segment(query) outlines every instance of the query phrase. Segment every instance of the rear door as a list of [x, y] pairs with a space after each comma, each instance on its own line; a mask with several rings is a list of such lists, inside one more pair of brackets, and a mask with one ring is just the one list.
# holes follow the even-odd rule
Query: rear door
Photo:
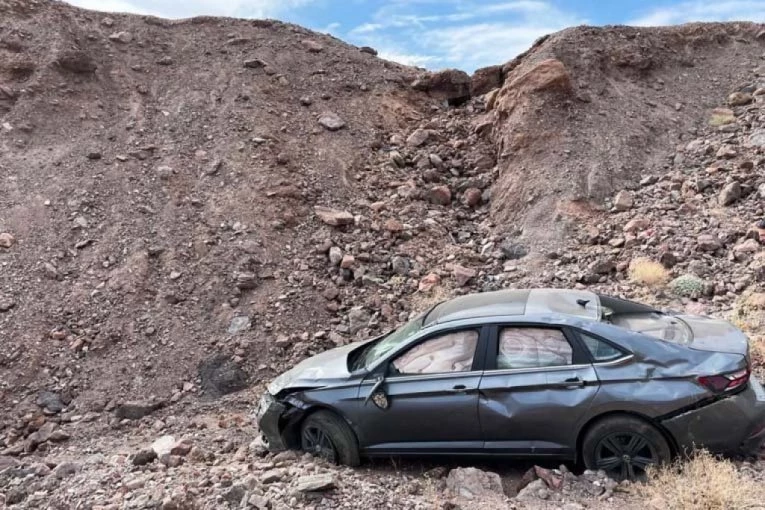
[[556, 455], [574, 456], [577, 430], [598, 388], [598, 380], [589, 358], [576, 338], [567, 329], [540, 325], [514, 324], [507, 323], [494, 325], [490, 331], [485, 370], [479, 385], [478, 411], [486, 450], [511, 454]]

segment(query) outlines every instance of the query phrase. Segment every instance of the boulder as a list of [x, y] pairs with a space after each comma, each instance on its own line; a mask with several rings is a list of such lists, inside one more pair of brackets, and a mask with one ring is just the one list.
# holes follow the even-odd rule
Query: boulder
[[471, 500], [485, 496], [498, 495], [504, 496], [501, 479], [499, 475], [495, 473], [481, 470], [471, 467], [466, 468], [457, 468], [450, 471], [446, 479], [446, 486], [454, 495]]
[[447, 69], [442, 71], [431, 73], [425, 76], [419, 78], [411, 84], [414, 89], [426, 92], [431, 96], [447, 101], [451, 104], [459, 104], [469, 99], [471, 95], [471, 79], [469, 75], [463, 71], [455, 69]]

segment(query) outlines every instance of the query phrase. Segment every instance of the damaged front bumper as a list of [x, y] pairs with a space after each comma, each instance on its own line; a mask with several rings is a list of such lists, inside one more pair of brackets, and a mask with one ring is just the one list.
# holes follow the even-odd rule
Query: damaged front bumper
[[762, 386], [756, 379], [752, 378], [745, 389], [737, 394], [726, 397], [704, 406], [661, 420], [662, 425], [675, 437], [680, 453], [687, 453], [694, 449], [703, 447], [712, 452], [726, 454], [751, 455], [758, 453], [765, 440], [765, 391]]
[[306, 405], [289, 395], [282, 400], [275, 397], [267, 391], [262, 396], [255, 413], [255, 419], [261, 432], [262, 439], [271, 452], [278, 452], [293, 448], [299, 448], [298, 426], [307, 409]]
[[255, 419], [261, 432], [262, 438], [270, 451], [282, 451], [288, 448], [280, 432], [280, 421], [287, 408], [285, 404], [277, 401], [270, 393], [266, 392], [261, 398], [255, 413]]

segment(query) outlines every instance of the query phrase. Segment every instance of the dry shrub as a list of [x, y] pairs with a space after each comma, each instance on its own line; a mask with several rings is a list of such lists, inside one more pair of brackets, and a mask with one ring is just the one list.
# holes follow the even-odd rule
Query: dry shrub
[[740, 510], [758, 508], [765, 508], [765, 486], [737, 470], [736, 466], [729, 460], [716, 457], [704, 450], [695, 451], [689, 458], [650, 471], [647, 483], [638, 489], [652, 508], [672, 510]]
[[669, 272], [659, 263], [646, 258], [639, 258], [632, 261], [629, 268], [629, 278], [636, 283], [647, 286], [652, 287], [662, 286], [668, 282], [669, 278]]
[[726, 112], [713, 112], [708, 123], [712, 126], [719, 126], [733, 123], [736, 121], [735, 117]]
[[755, 334], [765, 332], [765, 293], [747, 292], [740, 297], [736, 303], [730, 320], [740, 329], [751, 334]]

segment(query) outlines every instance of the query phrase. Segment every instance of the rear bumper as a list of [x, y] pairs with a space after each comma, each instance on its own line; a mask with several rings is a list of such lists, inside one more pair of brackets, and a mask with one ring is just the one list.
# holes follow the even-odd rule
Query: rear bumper
[[765, 440], [765, 392], [759, 382], [752, 379], [744, 391], [701, 407], [664, 420], [660, 423], [675, 437], [680, 453], [689, 452], [695, 448], [705, 448], [713, 453], [751, 455], [757, 453]]

